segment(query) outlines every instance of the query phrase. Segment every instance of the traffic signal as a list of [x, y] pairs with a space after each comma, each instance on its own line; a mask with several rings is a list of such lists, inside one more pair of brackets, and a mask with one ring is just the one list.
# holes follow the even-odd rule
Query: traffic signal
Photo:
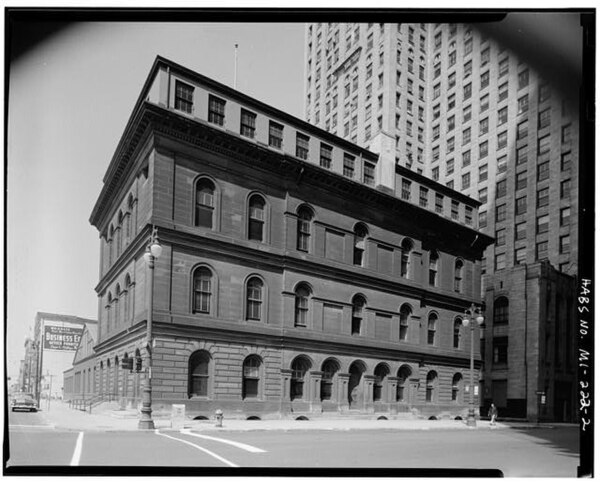
[[142, 370], [142, 360], [141, 356], [136, 356], [135, 361], [135, 371], [137, 372], [141, 372]]

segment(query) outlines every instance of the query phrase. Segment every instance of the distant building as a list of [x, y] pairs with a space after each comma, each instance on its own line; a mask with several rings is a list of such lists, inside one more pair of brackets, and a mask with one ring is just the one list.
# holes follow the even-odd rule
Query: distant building
[[[479, 259], [492, 239], [475, 229], [478, 202], [401, 166], [392, 166], [393, 184], [381, 187], [380, 156], [159, 56], [152, 68], [104, 178], [104, 185], [89, 220], [100, 233], [101, 271], [98, 285], [99, 319], [93, 392], [131, 397], [141, 394], [140, 386], [149, 371], [137, 374], [120, 368], [124, 358], [141, 356], [146, 366], [148, 347], [152, 350], [152, 397], [154, 409], [166, 409], [172, 403], [184, 404], [190, 416], [211, 416], [218, 407], [230, 417], [316, 417], [329, 411], [341, 414], [385, 414], [391, 417], [464, 417], [467, 409], [469, 376], [469, 331], [460, 324], [466, 307], [481, 302]], [[163, 250], [156, 262], [152, 307], [148, 306], [149, 271], [143, 257], [153, 227], [157, 228]], [[146, 341], [146, 321], [150, 309], [153, 315], [152, 340]], [[476, 368], [481, 365], [476, 351]]]
[[36, 382], [32, 387], [37, 400], [46, 397], [52, 387], [52, 395], [62, 397], [62, 391], [64, 386], [63, 377], [63, 372], [72, 366], [74, 354], [78, 346], [85, 323], [96, 324], [94, 320], [68, 315], [38, 312], [36, 316], [33, 345], [35, 349], [37, 374]]
[[81, 337], [72, 361], [72, 367], [63, 372], [64, 387], [63, 392], [63, 398], [66, 400], [77, 398], [84, 399], [96, 396], [94, 382], [96, 378], [96, 360], [94, 348], [97, 340], [97, 322], [87, 322], [84, 327]]
[[[395, 166], [404, 166], [480, 201], [474, 225], [497, 240], [486, 249], [482, 265], [483, 279], [482, 293], [486, 300], [485, 369], [481, 383], [486, 409], [493, 398], [502, 415], [568, 421], [575, 421], [575, 336], [575, 280], [578, 257], [578, 195], [579, 134], [578, 85], [567, 96], [518, 55], [472, 24], [431, 24], [318, 23], [306, 25], [306, 120], [379, 154], [378, 173], [380, 182], [391, 190], [398, 190]], [[524, 339], [531, 343], [524, 357]], [[556, 62], [555, 71], [565, 68]]]

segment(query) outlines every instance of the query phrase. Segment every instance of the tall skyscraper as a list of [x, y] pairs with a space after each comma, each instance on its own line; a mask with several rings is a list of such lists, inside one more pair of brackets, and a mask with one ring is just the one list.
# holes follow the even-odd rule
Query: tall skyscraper
[[579, 138], [577, 86], [572, 97], [557, 88], [516, 51], [470, 24], [329, 24], [320, 23], [306, 25], [306, 120], [380, 154], [375, 184], [382, 189], [396, 189], [394, 171], [399, 164], [480, 201], [477, 227], [497, 240], [486, 250], [483, 267], [482, 299], [485, 303], [486, 321], [480, 345], [484, 367], [480, 378], [484, 409], [493, 399], [502, 415], [563, 421], [575, 419], [575, 292], [574, 279], [577, 269], [577, 235]]

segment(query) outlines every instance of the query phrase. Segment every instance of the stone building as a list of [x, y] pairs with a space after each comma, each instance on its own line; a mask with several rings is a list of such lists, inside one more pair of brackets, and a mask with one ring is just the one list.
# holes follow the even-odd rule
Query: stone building
[[[574, 331], [568, 332], [570, 339], [544, 340], [536, 341], [529, 365], [522, 363], [523, 332], [540, 326], [539, 336], [555, 337], [554, 320], [572, 328], [575, 324], [575, 282], [578, 261], [579, 91], [576, 72], [571, 75], [573, 85], [556, 87], [554, 73], [566, 70], [558, 55], [545, 61], [552, 66], [553, 78], [545, 75], [523, 55], [489, 33], [489, 26], [479, 24], [407, 23], [313, 23], [306, 26], [306, 120], [379, 154], [378, 168], [381, 183], [395, 190], [394, 166], [403, 166], [481, 201], [476, 215], [481, 230], [496, 239], [484, 252], [482, 294], [486, 301], [486, 367], [482, 384], [485, 408], [493, 399], [498, 401], [501, 416], [571, 420], [575, 419], [575, 393], [566, 386], [556, 385], [543, 373], [554, 373], [558, 350], [572, 359], [560, 367], [561, 377], [575, 379]], [[509, 284], [524, 277], [542, 277], [526, 285], [533, 291], [524, 293]], [[534, 301], [547, 309], [524, 316], [524, 300]], [[558, 301], [537, 287], [554, 286], [557, 279], [562, 291]], [[554, 408], [552, 401], [569, 397], [568, 410]], [[493, 307], [509, 315], [498, 320]], [[493, 354], [509, 355], [501, 363]], [[497, 329], [489, 324], [497, 319]], [[546, 404], [540, 405], [543, 392]], [[532, 372], [532, 366], [543, 368]]]
[[[316, 417], [327, 412], [343, 414], [384, 414], [388, 417], [464, 417], [468, 406], [469, 331], [461, 325], [461, 316], [472, 303], [480, 304], [480, 257], [492, 239], [476, 230], [478, 202], [399, 165], [394, 170], [394, 189], [381, 185], [378, 155], [166, 59], [157, 57], [105, 175], [104, 185], [89, 220], [100, 233], [101, 273], [97, 289], [99, 304], [95, 391], [132, 396], [147, 375], [146, 319], [152, 309], [152, 397], [154, 411], [182, 402], [191, 416], [208, 416], [219, 407], [230, 417]], [[143, 257], [153, 226], [158, 230], [162, 253], [155, 263], [152, 307], [148, 307], [149, 271]], [[119, 369], [122, 358], [140, 355], [145, 369], [139, 374]]]

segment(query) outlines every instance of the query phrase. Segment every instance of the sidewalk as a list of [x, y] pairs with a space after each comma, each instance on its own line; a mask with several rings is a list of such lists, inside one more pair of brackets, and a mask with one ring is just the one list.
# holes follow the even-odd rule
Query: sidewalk
[[[291, 419], [267, 420], [251, 420], [227, 419], [226, 413], [222, 427], [216, 427], [214, 420], [185, 420], [184, 428], [203, 432], [228, 431], [257, 431], [272, 430], [285, 431], [308, 430], [335, 430], [339, 431], [360, 430], [462, 430], [491, 430], [489, 421], [478, 421], [476, 428], [466, 427], [466, 421], [444, 420], [391, 420], [363, 419], [358, 420], [342, 419], [329, 420], [321, 419], [302, 421]], [[89, 413], [69, 408], [68, 403], [52, 402], [49, 410], [43, 409], [40, 414], [48, 424], [57, 429], [79, 431], [138, 431], [138, 416], [135, 410], [94, 412]], [[553, 428], [560, 425], [551, 424], [519, 423], [499, 423], [492, 430], [500, 430], [514, 428]], [[161, 430], [172, 430], [170, 419], [162, 415], [154, 415], [155, 428]]]

